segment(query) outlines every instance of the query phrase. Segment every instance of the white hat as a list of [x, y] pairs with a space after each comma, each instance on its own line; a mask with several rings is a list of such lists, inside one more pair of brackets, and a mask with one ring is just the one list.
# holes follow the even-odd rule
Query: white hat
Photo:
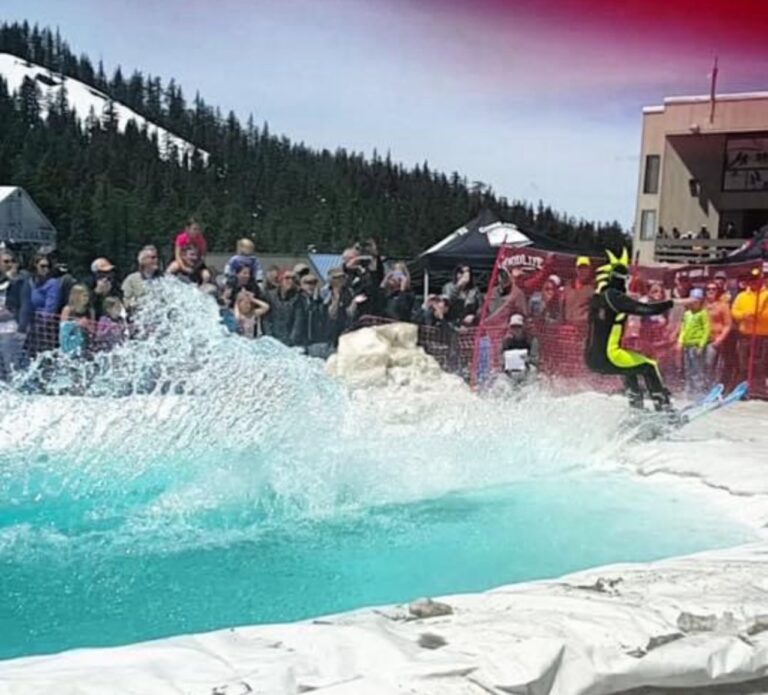
[[562, 283], [562, 282], [561, 278], [557, 275], [555, 274], [551, 274], [553, 275], [549, 275], [547, 279], [558, 287], [560, 287]]
[[521, 314], [517, 313], [511, 316], [509, 320], [509, 326], [524, 326], [524, 318]]

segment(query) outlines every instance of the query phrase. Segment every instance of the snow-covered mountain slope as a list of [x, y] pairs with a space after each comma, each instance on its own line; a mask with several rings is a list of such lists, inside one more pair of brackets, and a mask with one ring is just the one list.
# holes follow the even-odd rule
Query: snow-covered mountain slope
[[[92, 110], [98, 118], [102, 117], [106, 105], [110, 100], [106, 94], [73, 78], [67, 77], [43, 67], [9, 54], [0, 53], [0, 74], [6, 81], [11, 92], [19, 91], [25, 76], [35, 80], [40, 90], [41, 96], [40, 104], [44, 110], [47, 100], [55, 98], [62, 85], [65, 87], [69, 106], [74, 109], [78, 118], [84, 121]], [[187, 141], [146, 119], [130, 108], [113, 100], [119, 130], [123, 131], [129, 120], [133, 119], [140, 130], [146, 125], [147, 133], [151, 137], [156, 135], [161, 156], [167, 157], [174, 146], [180, 158], [187, 154], [191, 157], [194, 151], [198, 152], [205, 162], [208, 158], [208, 153], [197, 148]]]

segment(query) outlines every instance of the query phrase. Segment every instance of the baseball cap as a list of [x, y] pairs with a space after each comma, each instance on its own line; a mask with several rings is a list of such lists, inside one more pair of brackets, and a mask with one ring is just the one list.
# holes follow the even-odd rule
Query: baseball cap
[[293, 274], [298, 277], [306, 274], [311, 271], [310, 267], [304, 263], [297, 263], [293, 268]]
[[720, 278], [727, 279], [727, 274], [725, 271], [719, 270], [721, 271], [717, 271], [714, 275], [714, 278]]
[[690, 294], [690, 298], [695, 299], [699, 299], [699, 300], [704, 298], [704, 290], [700, 288], [695, 288], [691, 290]]
[[345, 277], [345, 273], [343, 267], [333, 267], [328, 272], [328, 277], [332, 279], [335, 278], [340, 278]]
[[524, 326], [524, 317], [520, 314], [514, 314], [510, 317], [509, 322], [509, 326]]
[[104, 272], [109, 272], [114, 270], [115, 266], [107, 259], [103, 257], [99, 257], [92, 262], [91, 267], [91, 273]]
[[576, 261], [576, 267], [585, 266], [591, 266], [591, 262], [588, 256], [579, 256]]

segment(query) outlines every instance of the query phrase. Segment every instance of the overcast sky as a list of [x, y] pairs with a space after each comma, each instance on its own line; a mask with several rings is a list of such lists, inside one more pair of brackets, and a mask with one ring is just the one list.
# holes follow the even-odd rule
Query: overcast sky
[[663, 10], [649, 0], [505, 0], [279, 0], [161, 0], [0, 0], [3, 19], [24, 19], [60, 29], [72, 49], [102, 60], [109, 71], [119, 64], [130, 73], [134, 68], [179, 82], [190, 100], [197, 89], [209, 104], [269, 123], [272, 131], [317, 147], [344, 147], [369, 153], [375, 148], [409, 165], [427, 160], [432, 167], [489, 183], [499, 195], [536, 202], [539, 198], [572, 215], [601, 220], [615, 218], [628, 228], [633, 222], [642, 108], [673, 94], [707, 93], [714, 54], [720, 57], [719, 91], [768, 90], [768, 12], [755, 0], [676, 0]]

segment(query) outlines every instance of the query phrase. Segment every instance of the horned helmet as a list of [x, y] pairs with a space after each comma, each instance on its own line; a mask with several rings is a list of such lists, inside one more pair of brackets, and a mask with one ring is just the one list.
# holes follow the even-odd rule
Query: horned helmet
[[617, 289], [621, 291], [626, 291], [629, 274], [630, 257], [627, 249], [623, 248], [620, 256], [618, 257], [609, 250], [605, 250], [608, 258], [608, 263], [598, 268], [596, 278], [596, 293], [600, 293], [609, 287]]

